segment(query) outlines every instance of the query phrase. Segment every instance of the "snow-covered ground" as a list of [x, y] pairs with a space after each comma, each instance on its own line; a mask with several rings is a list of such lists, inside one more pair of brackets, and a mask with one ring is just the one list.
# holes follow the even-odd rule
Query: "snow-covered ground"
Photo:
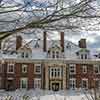
[[92, 95], [91, 97], [90, 93], [86, 92], [87, 91], [83, 92], [82, 90], [72, 90], [60, 91], [56, 92], [52, 91], [48, 91], [44, 90], [46, 91], [40, 90], [27, 90], [29, 91], [23, 90], [18, 90], [14, 91], [10, 92], [12, 91], [9, 92], [5, 91], [0, 91], [0, 100], [93, 100]]

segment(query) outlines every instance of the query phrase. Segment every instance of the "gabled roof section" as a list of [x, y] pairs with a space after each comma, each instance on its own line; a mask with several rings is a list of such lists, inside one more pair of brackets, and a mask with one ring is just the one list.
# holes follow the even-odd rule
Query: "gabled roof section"
[[19, 48], [18, 51], [23, 51], [23, 50], [25, 51], [29, 50], [28, 51], [32, 52], [32, 50], [29, 46], [28, 44], [26, 45], [25, 45]]

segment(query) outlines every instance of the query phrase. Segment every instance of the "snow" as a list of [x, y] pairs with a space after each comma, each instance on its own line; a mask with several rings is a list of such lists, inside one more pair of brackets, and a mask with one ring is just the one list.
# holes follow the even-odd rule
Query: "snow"
[[[11, 92], [4, 91], [0, 91], [0, 100], [5, 100], [4, 98], [7, 98], [6, 100], [89, 100], [87, 99], [92, 100], [91, 95], [87, 92], [85, 90], [86, 94], [81, 90], [64, 90], [66, 91], [62, 90], [57, 92], [44, 90], [17, 90], [15, 91], [9, 91]], [[11, 98], [13, 99], [7, 99], [10, 98]], [[25, 99], [26, 98], [28, 99]]]
[[[47, 52], [43, 52], [43, 39], [40, 39], [38, 40], [36, 39], [31, 36], [32, 34], [28, 37], [26, 35], [22, 35], [23, 36], [23, 45], [26, 45], [27, 44], [27, 46], [31, 48], [32, 51], [32, 54], [31, 55], [32, 55], [32, 58], [31, 59], [47, 59]], [[66, 40], [64, 41], [64, 59], [66, 59], [66, 60], [75, 60], [75, 59], [78, 59], [78, 56], [76, 55], [76, 52], [80, 50], [80, 48], [78, 47], [79, 46], [71, 42], [71, 41]], [[48, 50], [54, 46], [57, 45], [58, 47], [60, 47], [60, 40], [49, 40], [47, 39], [47, 50]], [[14, 59], [16, 58], [16, 59], [19, 58], [17, 54], [9, 54], [9, 52], [7, 54], [2, 54], [0, 53], [0, 58], [2, 57], [2, 58], [6, 58], [7, 59], [9, 58], [9, 59], [11, 58], [11, 59], [13, 58]], [[15, 50], [16, 46], [15, 46], [15, 40], [14, 39], [10, 41], [11, 43], [7, 43], [7, 45], [4, 46], [8, 46], [9, 48], [8, 48], [8, 51], [10, 50], [11, 51]], [[91, 57], [91, 59], [93, 59], [93, 60], [98, 59], [93, 56], [95, 54], [90, 51], [90, 57]], [[39, 47], [36, 48], [35, 46], [37, 42], [39, 44]], [[8, 44], [10, 45], [9, 47]], [[13, 43], [14, 42], [14, 43]]]

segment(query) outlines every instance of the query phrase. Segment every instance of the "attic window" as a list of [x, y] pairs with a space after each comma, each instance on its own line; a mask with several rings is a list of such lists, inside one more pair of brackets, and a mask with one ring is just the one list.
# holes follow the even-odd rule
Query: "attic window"
[[52, 51], [52, 58], [59, 58], [60, 53], [58, 52], [60, 51]]
[[29, 58], [29, 53], [27, 52], [22, 52], [21, 55], [22, 58]]

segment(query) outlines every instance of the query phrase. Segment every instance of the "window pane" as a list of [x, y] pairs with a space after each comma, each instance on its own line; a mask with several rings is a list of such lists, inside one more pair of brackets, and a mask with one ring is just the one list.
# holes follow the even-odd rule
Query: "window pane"
[[27, 73], [27, 65], [22, 65], [22, 73]]
[[13, 73], [14, 71], [14, 64], [8, 64], [8, 72]]
[[39, 88], [40, 90], [41, 86], [41, 79], [37, 78], [35, 79], [34, 80], [34, 88]]
[[37, 74], [41, 74], [41, 64], [35, 64], [35, 73]]
[[21, 88], [27, 88], [27, 78], [22, 78], [21, 81]]

